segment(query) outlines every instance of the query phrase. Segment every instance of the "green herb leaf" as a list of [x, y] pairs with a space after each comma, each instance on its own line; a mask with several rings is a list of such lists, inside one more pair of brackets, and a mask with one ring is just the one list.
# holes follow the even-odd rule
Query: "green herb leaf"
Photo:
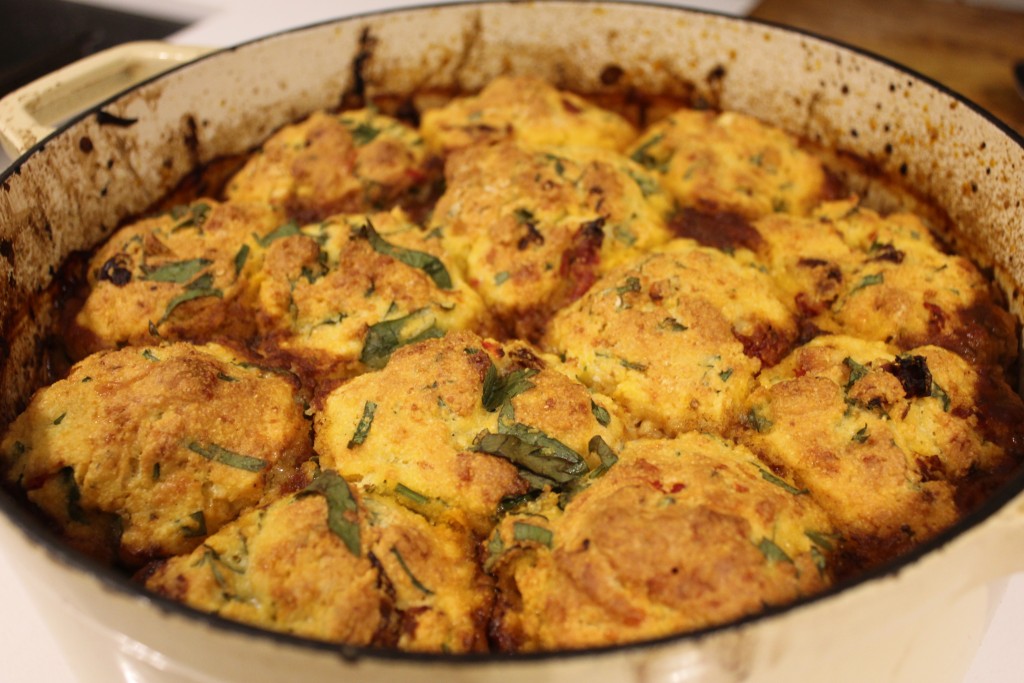
[[[298, 224], [294, 221], [289, 221], [276, 228], [264, 236], [253, 235], [260, 247], [267, 248], [276, 240], [291, 236], [300, 235], [301, 231]], [[236, 254], [236, 266], [239, 258]]]
[[757, 432], [762, 433], [767, 432], [773, 425], [772, 421], [762, 414], [758, 407], [752, 407], [744, 417], [744, 423], [748, 426], [754, 428]]
[[510, 275], [507, 271], [501, 271], [496, 274], [493, 281], [495, 286], [499, 286], [505, 283], [509, 279]]
[[792, 564], [793, 560], [787, 555], [783, 549], [770, 539], [764, 536], [757, 546], [758, 548], [770, 563], [781, 562], [787, 562]]
[[630, 155], [630, 159], [640, 164], [649, 170], [659, 170], [663, 172], [666, 170], [667, 163], [658, 161], [655, 157], [650, 154], [651, 148], [661, 142], [663, 138], [663, 134], [657, 134], [645, 142]]
[[805, 530], [805, 535], [816, 545], [828, 552], [835, 550], [835, 543], [841, 539], [840, 534], [828, 534], [812, 530]]
[[868, 369], [864, 366], [854, 360], [850, 357], [845, 357], [843, 363], [850, 369], [850, 376], [844, 388], [847, 391], [858, 381], [868, 374]]
[[240, 275], [246, 263], [250, 253], [250, 248], [248, 244], [243, 244], [234, 257], [234, 266], [236, 279]]
[[658, 324], [659, 329], [675, 332], [682, 332], [689, 329], [687, 326], [680, 323], [675, 319], [671, 317], [667, 317]]
[[173, 207], [170, 213], [175, 220], [181, 221], [172, 228], [172, 232], [177, 232], [184, 229], [194, 227], [201, 229], [207, 218], [211, 209], [209, 205], [205, 203], [197, 203], [191, 206], [181, 205]]
[[601, 464], [590, 473], [589, 478], [592, 479], [597, 478], [605, 474], [612, 466], [618, 462], [619, 458], [607, 443], [599, 435], [595, 435], [588, 443], [588, 453], [595, 454], [600, 458]]
[[220, 289], [212, 288], [213, 278], [211, 274], [206, 273], [187, 285], [184, 292], [176, 296], [169, 301], [162, 317], [157, 324], [161, 324], [167, 320], [175, 309], [180, 305], [188, 301], [199, 298], [208, 297], [223, 298], [223, 293]]
[[759, 470], [763, 479], [768, 482], [781, 488], [794, 495], [804, 495], [809, 494], [809, 489], [798, 489], [759, 464], [754, 462], [755, 467]]
[[505, 458], [517, 466], [522, 477], [535, 489], [541, 489], [548, 485], [558, 485], [570, 482], [588, 471], [586, 463], [580, 455], [564, 444], [535, 428], [518, 423], [502, 427], [502, 433], [484, 432], [477, 437], [471, 449]]
[[611, 420], [611, 416], [607, 410], [592, 400], [591, 401], [591, 410], [597, 422], [601, 425], [607, 427]]
[[325, 497], [328, 507], [328, 529], [343, 541], [353, 555], [360, 556], [360, 530], [358, 522], [358, 508], [347, 483], [338, 473], [332, 470], [324, 470], [313, 481], [300, 495], [318, 494]]
[[719, 376], [723, 382], [727, 382], [733, 374], [733, 368], [729, 368], [719, 373]]
[[358, 445], [363, 444], [367, 437], [371, 428], [377, 404], [371, 401], [365, 401], [362, 415], [356, 427], [355, 432], [347, 445], [347, 449], [351, 449]]
[[451, 277], [442, 261], [429, 253], [408, 249], [391, 244], [379, 235], [370, 221], [367, 219], [366, 223], [352, 234], [367, 240], [376, 252], [393, 258], [405, 264], [425, 272], [439, 288], [449, 290], [453, 287]]
[[78, 523], [86, 523], [86, 517], [85, 512], [81, 504], [81, 492], [76, 481], [73, 467], [69, 466], [65, 466], [58, 471], [57, 475], [61, 484], [65, 490], [67, 499], [66, 510], [69, 519]]
[[422, 584], [413, 573], [408, 566], [400, 553], [395, 546], [392, 546], [390, 551], [394, 556], [402, 569], [416, 588], [426, 595], [433, 595], [434, 592]]
[[497, 369], [492, 362], [486, 372], [483, 385], [482, 398], [482, 405], [489, 412], [493, 412], [517, 395], [536, 386], [528, 380], [537, 374], [537, 369], [520, 369], [503, 376], [499, 374]]
[[937, 383], [933, 381], [930, 396], [938, 399], [941, 401], [944, 412], [949, 412], [951, 407], [951, 400], [947, 392]]
[[850, 440], [860, 443], [865, 443], [869, 437], [868, 427], [866, 424], [856, 432]]
[[52, 424], [55, 425], [60, 425], [65, 417], [67, 413], [65, 412], [63, 413], [53, 420]]
[[881, 284], [884, 282], [884, 273], [876, 273], [874, 274], [866, 275], [847, 293], [847, 297], [864, 288]]
[[620, 358], [619, 361], [622, 366], [630, 370], [636, 371], [642, 373], [646, 371], [648, 367], [646, 364], [639, 363]]
[[342, 122], [348, 127], [356, 146], [363, 146], [373, 141], [380, 134], [381, 130], [368, 122], [362, 121], [353, 126], [350, 124], [353, 122], [342, 119]]
[[637, 292], [641, 291], [641, 282], [637, 277], [631, 276], [626, 278], [625, 284], [617, 287], [615, 291], [620, 295], [631, 292]]
[[190, 514], [190, 519], [196, 524], [195, 527], [182, 525], [180, 528], [183, 536], [187, 538], [201, 537], [207, 535], [207, 527], [204, 512], [201, 510]]
[[422, 308], [404, 317], [393, 320], [380, 322], [369, 327], [365, 338], [360, 360], [364, 365], [373, 369], [383, 368], [387, 363], [392, 353], [402, 346], [430, 339], [444, 337], [444, 331], [431, 323], [428, 327], [409, 337], [403, 337], [404, 328], [412, 322], [422, 319], [429, 314], [429, 308]]
[[513, 525], [513, 534], [514, 540], [520, 542], [524, 541], [535, 542], [551, 548], [553, 544], [553, 533], [548, 529], [523, 522], [516, 521]]
[[395, 488], [395, 493], [409, 499], [415, 503], [421, 505], [427, 505], [431, 500], [426, 496], [408, 487], [401, 483], [398, 483]]
[[166, 263], [153, 269], [143, 265], [143, 280], [157, 282], [165, 282], [183, 284], [190, 280], [206, 267], [212, 264], [210, 260], [201, 258]]
[[154, 354], [151, 350], [147, 348], [143, 351], [141, 355], [147, 360], [151, 362], [160, 362], [161, 359]]
[[222, 381], [229, 382], [239, 382], [239, 379], [229, 375], [222, 372], [217, 372], [217, 378]]
[[192, 440], [187, 445], [188, 449], [211, 461], [238, 469], [251, 472], [260, 472], [269, 464], [261, 459], [231, 451], [215, 443], [204, 445]]
[[660, 190], [658, 183], [650, 177], [636, 173], [631, 170], [627, 170], [627, 173], [640, 189], [643, 197], [646, 198], [658, 193]]

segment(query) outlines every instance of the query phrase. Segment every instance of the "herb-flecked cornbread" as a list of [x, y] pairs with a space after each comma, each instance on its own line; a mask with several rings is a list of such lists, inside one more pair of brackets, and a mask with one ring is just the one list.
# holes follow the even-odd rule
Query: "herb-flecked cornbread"
[[745, 114], [679, 106], [665, 96], [585, 97], [532, 77], [507, 77], [460, 96], [426, 90], [409, 99], [382, 97], [349, 110], [314, 112], [272, 134], [258, 150], [215, 171], [225, 182], [202, 181], [203, 198], [181, 190], [165, 201], [170, 210], [133, 218], [85, 261], [71, 261], [52, 384], [39, 390], [0, 442], [3, 483], [77, 548], [132, 576], [154, 594], [227, 619], [339, 645], [433, 653], [536, 652], [614, 646], [704, 629], [802, 601], [873, 570], [941, 535], [1000, 487], [1024, 459], [1024, 405], [1011, 382], [1019, 365], [1017, 324], [984, 270], [945, 245], [943, 216], [895, 182], [853, 177], [854, 161]]

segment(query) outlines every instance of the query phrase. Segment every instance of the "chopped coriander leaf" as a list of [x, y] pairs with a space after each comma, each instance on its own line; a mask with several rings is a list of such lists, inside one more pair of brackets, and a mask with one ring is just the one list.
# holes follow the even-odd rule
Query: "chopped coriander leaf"
[[727, 382], [730, 378], [734, 372], [732, 368], [727, 368], [727, 369], [719, 373], [719, 376], [723, 382]]
[[163, 338], [159, 333], [157, 326], [152, 321], [148, 321], [148, 331], [150, 335], [159, 338]]
[[761, 541], [757, 544], [758, 548], [770, 563], [783, 562], [793, 563], [793, 561], [783, 549], [770, 539], [763, 537]]
[[354, 433], [347, 445], [348, 450], [356, 446], [364, 443], [368, 435], [372, 425], [377, 404], [371, 401], [365, 401], [362, 415], [357, 425]]
[[192, 441], [187, 444], [188, 449], [211, 461], [238, 469], [251, 472], [259, 472], [267, 467], [267, 462], [261, 459], [231, 451], [215, 443], [205, 445]]
[[628, 246], [632, 246], [636, 243], [637, 239], [636, 235], [626, 228], [620, 225], [615, 225], [612, 230], [613, 237], [620, 242]]
[[83, 383], [87, 383], [93, 381], [93, 378], [90, 376], [86, 376], [80, 381]]
[[60, 425], [67, 414], [66, 411], [53, 420], [52, 424], [55, 425]]
[[405, 248], [389, 243], [382, 237], [377, 232], [368, 218], [363, 226], [353, 231], [353, 236], [366, 239], [377, 253], [393, 258], [403, 263], [426, 273], [439, 288], [449, 290], [453, 288], [451, 277], [442, 261], [431, 254], [424, 252]]
[[187, 538], [203, 537], [207, 535], [207, 527], [204, 512], [200, 510], [189, 515], [190, 519], [195, 523], [195, 526], [180, 525], [180, 528], [183, 536]]
[[409, 568], [396, 546], [392, 546], [390, 551], [394, 556], [404, 572], [408, 577], [413, 585], [416, 588], [426, 595], [433, 595], [434, 592], [422, 584]]
[[503, 284], [510, 278], [510, 274], [506, 271], [502, 271], [497, 273], [494, 277], [494, 285], [499, 286]]
[[657, 134], [645, 142], [632, 153], [630, 159], [650, 170], [660, 170], [664, 171], [667, 164], [664, 162], [659, 162], [655, 157], [650, 154], [650, 149], [660, 143], [663, 138], [663, 134]]
[[818, 547], [812, 545], [810, 549], [811, 558], [820, 575], [824, 575], [827, 568], [827, 561], [824, 555]]
[[504, 541], [499, 533], [494, 533], [490, 540], [487, 543], [488, 554], [490, 558], [494, 558], [500, 555], [504, 552]]
[[275, 241], [287, 237], [301, 234], [299, 226], [295, 221], [289, 221], [276, 228], [262, 237], [254, 234], [253, 236], [261, 247], [267, 248]]
[[395, 493], [404, 497], [420, 505], [425, 505], [430, 502], [430, 498], [408, 487], [401, 483], [398, 483], [395, 488]]
[[656, 181], [649, 177], [627, 170], [627, 173], [637, 185], [641, 191], [643, 197], [645, 198], [658, 193], [660, 189]]
[[648, 368], [647, 364], [638, 363], [623, 359], [620, 358], [619, 361], [620, 365], [630, 370], [641, 372], [645, 372]]
[[349, 129], [352, 136], [353, 140], [357, 146], [363, 146], [373, 141], [380, 134], [381, 130], [369, 123], [364, 121], [352, 126], [352, 122], [343, 118], [342, 121]]
[[689, 328], [672, 317], [667, 317], [658, 324], [659, 329], [675, 332], [682, 332], [688, 330]]
[[548, 529], [523, 522], [516, 521], [513, 525], [513, 536], [516, 541], [526, 541], [535, 542], [551, 548], [553, 544], [553, 533]]
[[836, 541], [841, 540], [839, 534], [828, 534], [812, 530], [806, 530], [805, 535], [816, 545], [826, 551], [830, 552], [834, 550]]
[[153, 481], [157, 481], [160, 479], [161, 471], [161, 467], [159, 462], [155, 462], [153, 466], [151, 472], [151, 477]]
[[203, 258], [197, 258], [188, 260], [165, 263], [159, 267], [153, 268], [143, 265], [143, 280], [157, 282], [166, 282], [180, 284], [185, 284], [213, 262]]
[[327, 470], [320, 473], [300, 495], [318, 494], [325, 497], [328, 508], [328, 529], [343, 541], [350, 552], [356, 556], [360, 556], [360, 528], [358, 522], [358, 507], [346, 481], [334, 470]]
[[432, 323], [412, 336], [403, 336], [404, 329], [409, 323], [426, 318], [429, 314], [429, 308], [422, 308], [402, 318], [381, 322], [370, 326], [364, 339], [364, 344], [359, 360], [365, 365], [373, 369], [383, 368], [387, 363], [392, 353], [400, 347], [429, 339], [444, 337], [445, 332]]
[[847, 294], [847, 298], [860, 290], [868, 287], [882, 284], [884, 281], [884, 273], [876, 273], [864, 276]]
[[598, 423], [604, 426], [608, 426], [611, 419], [609, 412], [604, 408], [592, 400], [591, 401], [591, 411]]
[[637, 292], [641, 291], [641, 284], [638, 278], [631, 276], [626, 278], [625, 284], [616, 287], [617, 294], [622, 295], [629, 292]]
[[142, 356], [146, 359], [151, 362], [160, 362], [161, 359], [154, 354], [151, 350], [147, 348], [142, 352]]
[[240, 381], [239, 379], [229, 375], [222, 372], [217, 372], [217, 378], [222, 381], [231, 382], [236, 382]]

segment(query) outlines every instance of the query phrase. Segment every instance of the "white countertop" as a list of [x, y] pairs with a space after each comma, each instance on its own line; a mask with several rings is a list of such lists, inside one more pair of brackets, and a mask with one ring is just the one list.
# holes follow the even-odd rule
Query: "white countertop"
[[[90, 4], [107, 6], [195, 23], [171, 38], [174, 42], [197, 45], [222, 46], [241, 42], [254, 37], [343, 15], [360, 13], [381, 8], [422, 4], [423, 0], [293, 0], [284, 3], [274, 0], [87, 0]], [[24, 594], [21, 583], [0, 548], [0, 683], [76, 683], [77, 679], [47, 629], [37, 609]], [[1024, 572], [1010, 577], [1003, 597], [993, 608], [992, 622], [964, 683], [1020, 683], [1024, 676]], [[755, 4], [755, 0], [704, 0], [700, 2], [679, 2], [689, 6], [701, 6], [724, 12], [744, 14]]]

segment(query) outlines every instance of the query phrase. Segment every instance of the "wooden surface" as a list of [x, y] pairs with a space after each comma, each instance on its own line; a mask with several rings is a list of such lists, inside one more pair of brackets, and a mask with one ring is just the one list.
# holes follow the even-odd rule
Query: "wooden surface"
[[920, 72], [970, 99], [1024, 134], [1024, 100], [1016, 90], [1012, 71], [1015, 60], [1024, 60], [1024, 13], [987, 7], [969, 6], [950, 0], [844, 0], [836, 2], [821, 0], [763, 0], [750, 16], [808, 30], [879, 54]]

